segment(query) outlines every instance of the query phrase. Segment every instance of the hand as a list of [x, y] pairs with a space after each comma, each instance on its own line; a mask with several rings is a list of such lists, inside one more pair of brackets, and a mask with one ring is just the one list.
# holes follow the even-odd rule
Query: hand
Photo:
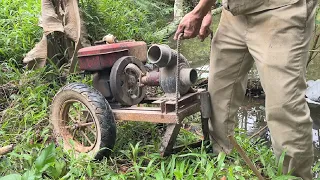
[[200, 37], [201, 41], [205, 41], [203, 40], [208, 37], [211, 33], [212, 32], [210, 28], [212, 21], [212, 16], [210, 11], [203, 19], [202, 22], [201, 27], [199, 33], [199, 39]]
[[199, 33], [202, 24], [202, 20], [203, 18], [197, 15], [192, 11], [191, 11], [183, 17], [179, 25], [174, 37], [174, 41], [178, 39], [179, 34], [183, 33], [183, 37], [184, 39], [188, 39], [196, 37]]

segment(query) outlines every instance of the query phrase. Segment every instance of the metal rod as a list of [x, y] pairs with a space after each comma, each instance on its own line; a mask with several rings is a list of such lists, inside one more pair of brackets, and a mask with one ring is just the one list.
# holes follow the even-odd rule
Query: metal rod
[[233, 137], [235, 136], [229, 135], [228, 137], [230, 141], [234, 146], [236, 150], [237, 150], [240, 155], [248, 165], [254, 173], [258, 178], [260, 180], [264, 180], [264, 179], [256, 167], [251, 161], [244, 151], [237, 142], [235, 138]]
[[267, 124], [266, 126], [265, 126], [255, 133], [250, 137], [248, 138], [251, 139], [255, 137], [268, 128]]
[[78, 127], [82, 127], [89, 126], [94, 124], [94, 122], [90, 122], [86, 123], [82, 123], [78, 124]]
[[84, 132], [80, 130], [80, 132], [85, 138], [89, 143], [90, 145], [94, 145], [93, 144], [91, 141]]
[[180, 77], [179, 79], [180, 71], [179, 67], [180, 59], [180, 42], [183, 36], [183, 33], [179, 34], [177, 41], [177, 57], [176, 72], [176, 104], [175, 106], [176, 114], [178, 114], [178, 109], [179, 105], [178, 107], [179, 93], [179, 81]]
[[65, 129], [74, 129], [82, 127], [90, 126], [91, 125], [95, 123], [93, 122], [88, 122], [90, 123], [86, 123], [78, 124], [78, 123], [74, 125], [68, 126], [64, 126]]
[[171, 154], [175, 143], [181, 127], [182, 127], [182, 124], [169, 124], [162, 139], [160, 150], [161, 155], [163, 156], [167, 156]]
[[68, 115], [68, 116], [74, 123], [78, 123], [77, 122], [72, 116]]

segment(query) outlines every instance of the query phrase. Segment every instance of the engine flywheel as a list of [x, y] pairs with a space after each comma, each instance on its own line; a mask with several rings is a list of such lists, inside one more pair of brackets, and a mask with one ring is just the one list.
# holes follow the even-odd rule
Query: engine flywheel
[[110, 79], [110, 86], [112, 94], [116, 101], [123, 105], [130, 106], [135, 105], [141, 102], [145, 96], [146, 92], [146, 87], [142, 86], [143, 87], [139, 86], [140, 82], [140, 77], [147, 72], [141, 61], [136, 58], [132, 56], [126, 56], [117, 60], [113, 66], [111, 70]]

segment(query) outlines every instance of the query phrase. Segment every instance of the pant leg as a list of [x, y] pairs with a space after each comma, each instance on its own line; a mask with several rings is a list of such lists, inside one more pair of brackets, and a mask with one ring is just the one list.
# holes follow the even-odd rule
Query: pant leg
[[245, 42], [246, 18], [243, 16], [232, 16], [230, 12], [223, 10], [219, 26], [212, 43], [209, 81], [208, 90], [211, 96], [212, 110], [212, 117], [209, 122], [209, 131], [210, 137], [213, 142], [213, 149], [216, 154], [223, 151], [227, 153], [231, 153], [232, 147], [227, 136], [234, 134], [235, 118], [236, 113], [244, 98], [247, 84], [247, 74], [253, 63], [253, 59], [249, 53]]
[[271, 135], [273, 150], [278, 158], [284, 150], [286, 153], [284, 163], [284, 173], [292, 171], [294, 175], [301, 177], [305, 180], [312, 179], [311, 167], [313, 162], [312, 129], [312, 123], [308, 106], [305, 99], [306, 81], [305, 73], [310, 39], [314, 28], [314, 18], [316, 1], [312, 0], [300, 0], [295, 4], [272, 10], [254, 14], [247, 16], [248, 24], [247, 44], [250, 52], [255, 60], [266, 96], [266, 118]]

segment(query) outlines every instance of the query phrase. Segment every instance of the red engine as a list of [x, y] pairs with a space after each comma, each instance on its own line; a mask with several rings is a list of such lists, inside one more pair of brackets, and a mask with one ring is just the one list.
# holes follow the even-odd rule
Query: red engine
[[[130, 106], [138, 104], [145, 98], [146, 94], [147, 86], [160, 86], [168, 98], [178, 91], [180, 95], [186, 94], [197, 79], [197, 71], [191, 68], [188, 61], [183, 55], [180, 55], [179, 65], [177, 65], [177, 60], [178, 56], [177, 52], [166, 45], [152, 45], [148, 52], [146, 42], [124, 41], [118, 43], [99, 45], [94, 46], [81, 49], [78, 52], [78, 56], [80, 69], [94, 74], [93, 77], [93, 86], [110, 102], [119, 102], [121, 105]], [[159, 68], [147, 72], [145, 61], [149, 60], [151, 66], [155, 65]], [[179, 69], [179, 88], [176, 90], [176, 74]]]
[[130, 42], [122, 42], [111, 44], [107, 44], [88, 47], [80, 49], [78, 52], [79, 65], [81, 70], [90, 71], [99, 71], [107, 68], [111, 68], [118, 59], [124, 56], [133, 56], [145, 63], [147, 59], [147, 47], [146, 43], [141, 41], [136, 42], [132, 41]]

